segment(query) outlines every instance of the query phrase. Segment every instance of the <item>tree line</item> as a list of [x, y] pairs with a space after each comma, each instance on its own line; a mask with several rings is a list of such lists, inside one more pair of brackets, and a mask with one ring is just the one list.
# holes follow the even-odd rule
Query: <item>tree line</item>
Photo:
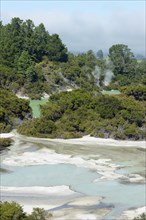
[[10, 23], [6, 25], [0, 24], [1, 37], [0, 39], [1, 63], [7, 66], [14, 67], [18, 66], [19, 69], [19, 61], [21, 64], [21, 60], [23, 60], [23, 57], [28, 59], [27, 60], [29, 67], [32, 61], [39, 62], [41, 61], [44, 56], [49, 57], [49, 60], [55, 61], [66, 62], [67, 60], [67, 49], [59, 37], [59, 35], [55, 34], [50, 35], [48, 31], [45, 28], [43, 23], [42, 23], [37, 26], [34, 25], [33, 21], [29, 19], [25, 21], [24, 21], [17, 17], [14, 18], [12, 18], [11, 23]]
[[[139, 62], [137, 61], [132, 52], [127, 45], [121, 44], [112, 45], [109, 49], [108, 57], [105, 57], [103, 52], [100, 48], [96, 53], [91, 50], [84, 53], [80, 53], [76, 55], [68, 52], [67, 47], [62, 42], [58, 34], [52, 34], [51, 36], [45, 28], [44, 24], [42, 23], [37, 26], [34, 25], [33, 21], [29, 19], [24, 21], [19, 18], [13, 18], [9, 24], [4, 25], [0, 22], [0, 29], [1, 33], [0, 38], [0, 84], [1, 88], [10, 90], [15, 93], [19, 91], [22, 93], [26, 94], [32, 98], [37, 98], [42, 96], [43, 92], [49, 93], [49, 94], [58, 90], [62, 90], [68, 87], [74, 88], [99, 89], [119, 89], [119, 87], [138, 83], [142, 84], [146, 84], [146, 59]], [[105, 85], [105, 80], [109, 73], [112, 73], [111, 82], [110, 80], [109, 85]]]

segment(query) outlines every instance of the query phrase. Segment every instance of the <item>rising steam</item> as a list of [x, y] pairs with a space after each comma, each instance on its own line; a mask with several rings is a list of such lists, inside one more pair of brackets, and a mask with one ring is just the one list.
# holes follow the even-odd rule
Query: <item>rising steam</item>
[[111, 81], [113, 76], [114, 76], [114, 73], [113, 73], [111, 64], [109, 60], [106, 60], [105, 63], [105, 67], [103, 72], [100, 67], [96, 65], [95, 68], [95, 69], [92, 73], [92, 74], [94, 77], [96, 81], [96, 85], [98, 85], [99, 87], [100, 83], [100, 78], [101, 74], [105, 74], [104, 75], [102, 83], [103, 85], [107, 86], [109, 85]]

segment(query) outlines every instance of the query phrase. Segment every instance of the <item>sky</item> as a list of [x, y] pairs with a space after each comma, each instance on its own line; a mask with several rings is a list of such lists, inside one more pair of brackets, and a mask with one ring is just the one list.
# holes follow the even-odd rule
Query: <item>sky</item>
[[33, 20], [34, 24], [37, 25], [43, 23], [50, 34], [58, 33], [62, 41], [67, 47], [70, 52], [84, 52], [91, 49], [96, 52], [100, 49], [107, 53], [110, 47], [115, 44], [123, 44], [128, 45], [132, 52], [146, 56], [146, 47], [145, 43], [146, 39], [146, 0], [93, 0], [79, 0], [57, 0], [52, 1], [50, 0], [32, 0], [14, 0], [1, 0], [1, 19], [5, 25], [10, 22], [13, 17], [18, 17], [23, 20], [29, 19]]

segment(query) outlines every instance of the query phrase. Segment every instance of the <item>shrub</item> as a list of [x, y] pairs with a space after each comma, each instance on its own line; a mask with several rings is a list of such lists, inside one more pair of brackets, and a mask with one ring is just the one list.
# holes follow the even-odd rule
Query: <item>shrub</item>
[[16, 202], [12, 202], [10, 203], [6, 201], [7, 202], [2, 202], [0, 203], [0, 207], [1, 219], [4, 220], [25, 220], [26, 215], [23, 211], [22, 207], [17, 203]]
[[134, 220], [146, 220], [146, 214], [144, 213], [139, 216], [133, 219]]
[[0, 210], [1, 220], [48, 220], [52, 215], [53, 214], [49, 213], [42, 208], [34, 208], [32, 213], [29, 215], [24, 212], [22, 206], [17, 203], [13, 201], [14, 202], [10, 202], [4, 201], [6, 202], [0, 202]]
[[12, 139], [8, 138], [0, 138], [0, 149], [3, 148], [10, 146], [13, 141]]

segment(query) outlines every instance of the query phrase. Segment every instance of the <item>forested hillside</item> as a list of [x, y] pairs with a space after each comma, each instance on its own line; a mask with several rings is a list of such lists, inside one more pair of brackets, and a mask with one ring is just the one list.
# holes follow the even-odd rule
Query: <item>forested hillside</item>
[[[110, 47], [108, 57], [105, 57], [101, 49], [96, 52], [90, 50], [85, 53], [80, 53], [76, 55], [68, 52], [66, 47], [57, 34], [49, 34], [42, 23], [36, 27], [32, 21], [28, 20], [24, 21], [19, 18], [13, 18], [9, 24], [3, 25], [1, 22], [0, 27], [1, 34], [0, 39], [0, 85], [2, 90], [1, 95], [2, 100], [1, 119], [0, 127], [3, 132], [9, 131], [19, 125], [22, 121], [30, 116], [30, 109], [28, 106], [29, 102], [17, 98], [13, 93], [25, 95], [32, 99], [39, 99], [45, 93], [52, 95], [49, 100], [48, 104], [41, 108], [41, 117], [38, 119], [31, 119], [25, 122], [20, 126], [19, 131], [23, 134], [44, 137], [58, 137], [62, 138], [79, 137], [88, 134], [99, 137], [110, 137], [120, 139], [144, 139], [145, 121], [146, 81], [146, 60], [137, 61], [133, 54], [126, 44], [117, 44]], [[102, 95], [102, 89], [106, 90], [117, 89], [121, 91], [121, 95], [115, 96]], [[59, 93], [65, 90], [74, 90], [70, 92]]]
[[24, 21], [19, 18], [13, 18], [9, 24], [4, 25], [0, 22], [0, 84], [1, 88], [10, 90], [15, 93], [19, 92], [33, 98], [38, 98], [42, 96], [44, 92], [50, 94], [61, 90], [65, 90], [69, 88], [85, 88], [89, 90], [95, 89], [98, 90], [98, 87], [109, 89], [113, 88], [114, 89], [131, 84], [146, 83], [146, 60], [139, 62], [135, 59], [134, 55], [128, 47], [127, 45], [119, 44], [111, 46], [108, 58], [104, 56], [103, 52], [100, 48], [97, 53], [90, 50], [85, 53], [81, 53], [76, 55], [68, 52], [66, 47], [62, 42], [58, 34], [49, 34], [42, 23], [36, 27], [31, 19]]

